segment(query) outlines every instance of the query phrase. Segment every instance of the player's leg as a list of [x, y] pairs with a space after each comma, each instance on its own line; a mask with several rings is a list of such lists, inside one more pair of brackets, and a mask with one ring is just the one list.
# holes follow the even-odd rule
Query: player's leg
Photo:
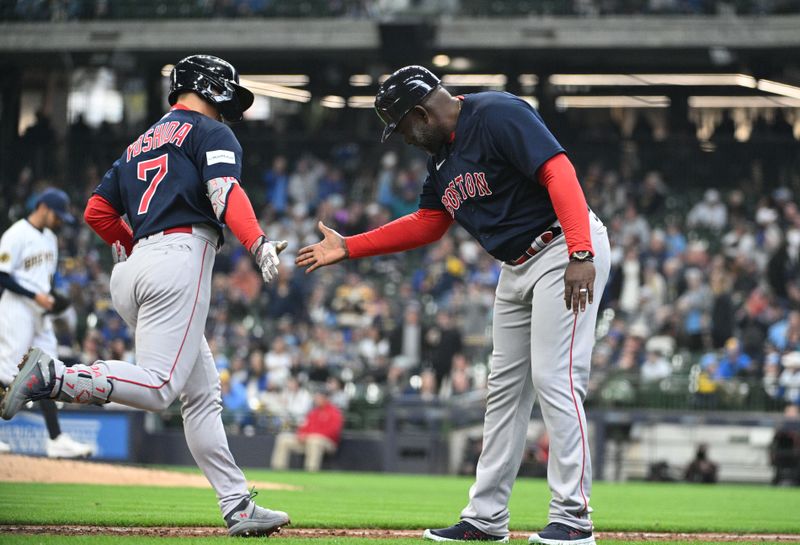
[[222, 421], [221, 390], [219, 379], [212, 354], [203, 336], [198, 359], [181, 394], [182, 410], [186, 440], [194, 459], [215, 490], [230, 535], [261, 536], [269, 535], [290, 522], [287, 513], [267, 509], [257, 506], [248, 492], [245, 478], [230, 452]]
[[[476, 480], [470, 490], [470, 501], [461, 513], [462, 520], [493, 538], [507, 539], [509, 518], [508, 501], [521, 461], [534, 398], [534, 393], [530, 378], [530, 348], [528, 343], [530, 326], [529, 305], [520, 302], [519, 273], [504, 266], [500, 277], [494, 306], [493, 331], [494, 346], [488, 383], [488, 393], [483, 435], [483, 447], [476, 471]], [[455, 537], [459, 534], [437, 530], [426, 532], [428, 538], [435, 540], [437, 535]]]
[[[211, 276], [215, 250], [212, 244], [204, 238], [188, 234], [157, 238], [150, 244], [140, 243], [129, 260], [116, 266], [112, 275], [111, 289], [115, 306], [126, 321], [136, 323], [136, 365], [114, 360], [98, 361], [91, 365], [80, 364], [67, 368], [60, 361], [47, 357], [40, 349], [32, 350], [26, 358], [25, 367], [0, 407], [3, 418], [10, 419], [26, 400], [53, 397], [63, 401], [81, 403], [106, 403], [112, 395], [113, 401], [133, 407], [156, 411], [165, 410], [182, 390], [197, 360], [209, 305]], [[27, 379], [35, 375], [34, 383]]]
[[[62, 432], [59, 420], [58, 412], [55, 402], [51, 399], [42, 399], [37, 403], [43, 415], [48, 432], [49, 437], [46, 441], [45, 450], [48, 457], [55, 458], [81, 458], [91, 456], [95, 446], [77, 441], [68, 434]], [[47, 315], [43, 315], [37, 321], [35, 333], [31, 344], [40, 348], [53, 357], [57, 356], [57, 349], [58, 345], [52, 322], [52, 318]]]
[[594, 303], [587, 306], [587, 310], [576, 315], [566, 308], [564, 301], [564, 272], [567, 262], [565, 243], [559, 240], [559, 245], [542, 254], [542, 259], [535, 262], [535, 274], [542, 273], [534, 287], [532, 305], [531, 345], [533, 382], [541, 408], [550, 443], [550, 453], [548, 467], [548, 481], [552, 494], [549, 517], [550, 523], [559, 523], [587, 533], [592, 532], [592, 523], [590, 519], [591, 465], [586, 417], [583, 405], [588, 385], [590, 364], [598, 306], [608, 277], [609, 265], [609, 248], [604, 226], [598, 222], [592, 222], [596, 276], [594, 290]]
[[212, 354], [204, 337], [198, 359], [180, 397], [182, 405], [181, 409], [184, 422], [184, 431], [188, 446], [196, 462], [216, 492], [222, 514], [226, 514], [238, 505], [242, 499], [249, 497], [246, 480], [242, 472], [236, 464], [230, 451], [221, 416], [222, 410], [219, 377]]
[[298, 440], [295, 433], [291, 432], [281, 432], [276, 436], [271, 457], [271, 469], [284, 470], [289, 468], [290, 456], [292, 452], [302, 452], [302, 445]]
[[199, 356], [210, 301], [211, 275], [215, 253], [214, 247], [204, 239], [187, 234], [165, 237], [152, 244], [140, 243], [129, 260], [116, 266], [112, 278], [111, 288], [115, 306], [126, 321], [135, 321], [135, 366], [122, 361], [105, 361], [108, 371], [108, 377], [113, 386], [112, 398], [115, 402], [147, 410], [159, 411], [168, 408], [184, 388]]

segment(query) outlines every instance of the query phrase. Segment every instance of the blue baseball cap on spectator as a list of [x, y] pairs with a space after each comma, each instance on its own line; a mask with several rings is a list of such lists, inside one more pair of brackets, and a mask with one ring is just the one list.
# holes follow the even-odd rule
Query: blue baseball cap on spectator
[[75, 222], [75, 218], [69, 211], [69, 198], [64, 191], [54, 188], [48, 188], [39, 195], [36, 201], [36, 207], [43, 203], [50, 209], [64, 222], [71, 224]]

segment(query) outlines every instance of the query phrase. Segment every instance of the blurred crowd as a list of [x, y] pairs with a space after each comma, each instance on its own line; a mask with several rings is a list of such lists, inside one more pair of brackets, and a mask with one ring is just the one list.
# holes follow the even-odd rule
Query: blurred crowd
[[[344, 153], [353, 146], [336, 145], [327, 153], [277, 154], [253, 166], [244, 183], [269, 238], [289, 240], [277, 281], [264, 285], [248, 254], [229, 232], [217, 258], [206, 334], [220, 371], [229, 424], [245, 429], [282, 429], [299, 425], [312, 407], [314, 391], [324, 390], [354, 428], [379, 424], [380, 412], [369, 412], [396, 398], [430, 401], [483, 398], [489, 364], [493, 297], [501, 266], [456, 225], [438, 243], [408, 253], [354, 261], [306, 274], [292, 265], [296, 250], [319, 239], [318, 220], [346, 235], [370, 229], [415, 210], [425, 170], [422, 156], [403, 157], [394, 151]], [[687, 188], [644, 166], [635, 154], [616, 162], [580, 153], [576, 164], [589, 204], [608, 227], [613, 255], [611, 277], [601, 303], [588, 403], [637, 406], [674, 402], [681, 407], [780, 409], [800, 403], [800, 214], [795, 193], [800, 181], [762, 191], [763, 181], [748, 179], [719, 188]], [[56, 322], [63, 359], [112, 359], [133, 360], [132, 334], [111, 307], [109, 293], [110, 251], [81, 221], [61, 231], [58, 288], [69, 293], [75, 305]], [[24, 163], [15, 184], [4, 184], [8, 214], [2, 226], [23, 215], [36, 193], [56, 176], [52, 151], [56, 138], [44, 115], [24, 135], [19, 159]], [[121, 147], [106, 133], [113, 128], [90, 129], [78, 122], [69, 129], [79, 142], [94, 141], [93, 154], [68, 153], [67, 173], [81, 182], [70, 187], [76, 217]]]
[[49, 20], [53, 21], [134, 18], [233, 18], [256, 17], [341, 17], [379, 19], [402, 15], [464, 15], [478, 17], [527, 15], [531, 16], [550, 15], [573, 16], [640, 15], [762, 15], [800, 12], [800, 7], [795, 0], [496, 0], [489, 2], [477, 0], [140, 0], [10, 0], [0, 3], [0, 18], [19, 20]]

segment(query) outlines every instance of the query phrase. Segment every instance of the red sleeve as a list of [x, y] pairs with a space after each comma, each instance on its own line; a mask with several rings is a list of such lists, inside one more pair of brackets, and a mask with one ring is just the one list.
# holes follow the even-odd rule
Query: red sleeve
[[110, 245], [117, 241], [121, 242], [130, 256], [133, 248], [133, 235], [130, 226], [124, 222], [118, 211], [104, 198], [98, 194], [94, 194], [89, 200], [84, 212], [84, 220], [104, 241]]
[[351, 259], [397, 252], [416, 248], [433, 242], [441, 238], [453, 222], [453, 218], [444, 210], [422, 209], [380, 227], [367, 232], [344, 238]]
[[227, 205], [223, 216], [223, 220], [233, 233], [246, 249], [250, 250], [254, 244], [264, 233], [260, 226], [251, 203], [247, 195], [237, 182], [232, 187], [227, 199]]
[[593, 252], [589, 222], [588, 207], [574, 168], [565, 154], [561, 153], [554, 156], [544, 163], [537, 172], [539, 183], [546, 188], [550, 196], [555, 212], [565, 234], [569, 253], [587, 250]]

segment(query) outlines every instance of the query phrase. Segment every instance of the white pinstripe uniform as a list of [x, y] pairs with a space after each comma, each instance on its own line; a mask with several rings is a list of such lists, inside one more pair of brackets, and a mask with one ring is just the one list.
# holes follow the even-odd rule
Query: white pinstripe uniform
[[[34, 344], [55, 357], [57, 349], [57, 343], [52, 324], [51, 316], [31, 298], [5, 290], [0, 298], [0, 383], [9, 384], [17, 373], [17, 366], [29, 347]], [[8, 273], [22, 287], [36, 293], [49, 293], [51, 289], [51, 279], [56, 271], [58, 252], [56, 235], [48, 228], [38, 229], [25, 219], [13, 223], [0, 240], [0, 272]]]

